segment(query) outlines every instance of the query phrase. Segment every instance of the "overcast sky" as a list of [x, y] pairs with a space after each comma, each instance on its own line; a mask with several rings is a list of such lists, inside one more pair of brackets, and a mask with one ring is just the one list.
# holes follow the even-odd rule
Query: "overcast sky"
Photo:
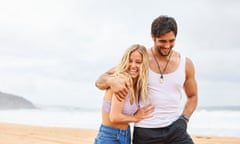
[[100, 0], [20, 0], [0, 0], [0, 91], [22, 96], [37, 104], [60, 105], [70, 105], [84, 107], [99, 106], [103, 93], [96, 88], [94, 83], [99, 75], [118, 63], [125, 49], [133, 43], [139, 43], [144, 45], [149, 48], [153, 43], [150, 37], [150, 26], [153, 19], [160, 15], [168, 15], [174, 17], [178, 24], [179, 32], [177, 38], [176, 45], [174, 49], [191, 58], [195, 65], [199, 89], [199, 105], [203, 106], [208, 105], [240, 105], [240, 55], [240, 27], [240, 1], [236, 0], [198, 0], [194, 1], [188, 0], [179, 1], [167, 0], [169, 1], [155, 0], [142, 1], [136, 0]]

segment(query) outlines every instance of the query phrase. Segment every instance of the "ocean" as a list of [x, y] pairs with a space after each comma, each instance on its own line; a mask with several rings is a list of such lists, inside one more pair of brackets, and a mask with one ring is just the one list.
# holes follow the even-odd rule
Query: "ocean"
[[[34, 125], [43, 126], [58, 127], [81, 128], [85, 128], [98, 129], [101, 122], [101, 116], [100, 109], [89, 109], [76, 107], [64, 106], [42, 106], [37, 109], [30, 109], [8, 110], [0, 110], [0, 122], [14, 123], [21, 124]], [[240, 107], [238, 106], [236, 107], [205, 107], [199, 108], [194, 112], [188, 125], [188, 133], [196, 135], [226, 136], [233, 137], [240, 137]]]

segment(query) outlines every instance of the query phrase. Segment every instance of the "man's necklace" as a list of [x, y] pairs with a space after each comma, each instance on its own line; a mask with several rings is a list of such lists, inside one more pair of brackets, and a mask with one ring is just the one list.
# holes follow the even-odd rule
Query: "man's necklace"
[[154, 56], [152, 48], [151, 47], [151, 51], [155, 61], [158, 67], [159, 72], [161, 76], [160, 77], [160, 83], [163, 83], [164, 82], [164, 78], [163, 75], [165, 72], [167, 68], [167, 67], [172, 55], [172, 52], [170, 53], [169, 58], [166, 63], [165, 67], [164, 67], [163, 71], [161, 71], [160, 66], [155, 56]]

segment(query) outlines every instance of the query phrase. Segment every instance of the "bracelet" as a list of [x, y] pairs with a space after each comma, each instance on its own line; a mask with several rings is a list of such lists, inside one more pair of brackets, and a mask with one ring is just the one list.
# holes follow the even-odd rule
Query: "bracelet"
[[186, 121], [187, 123], [190, 119], [191, 118], [187, 115], [183, 114], [180, 116], [180, 119], [182, 119]]

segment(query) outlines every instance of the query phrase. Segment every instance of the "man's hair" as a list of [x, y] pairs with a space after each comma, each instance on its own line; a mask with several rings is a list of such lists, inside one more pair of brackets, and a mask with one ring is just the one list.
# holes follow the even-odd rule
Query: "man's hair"
[[152, 21], [151, 29], [151, 33], [153, 37], [159, 37], [165, 34], [166, 33], [167, 33], [172, 31], [175, 35], [176, 37], [177, 35], [177, 24], [174, 18], [172, 17], [167, 16], [163, 15], [161, 16], [160, 16], [154, 19], [153, 23]]

